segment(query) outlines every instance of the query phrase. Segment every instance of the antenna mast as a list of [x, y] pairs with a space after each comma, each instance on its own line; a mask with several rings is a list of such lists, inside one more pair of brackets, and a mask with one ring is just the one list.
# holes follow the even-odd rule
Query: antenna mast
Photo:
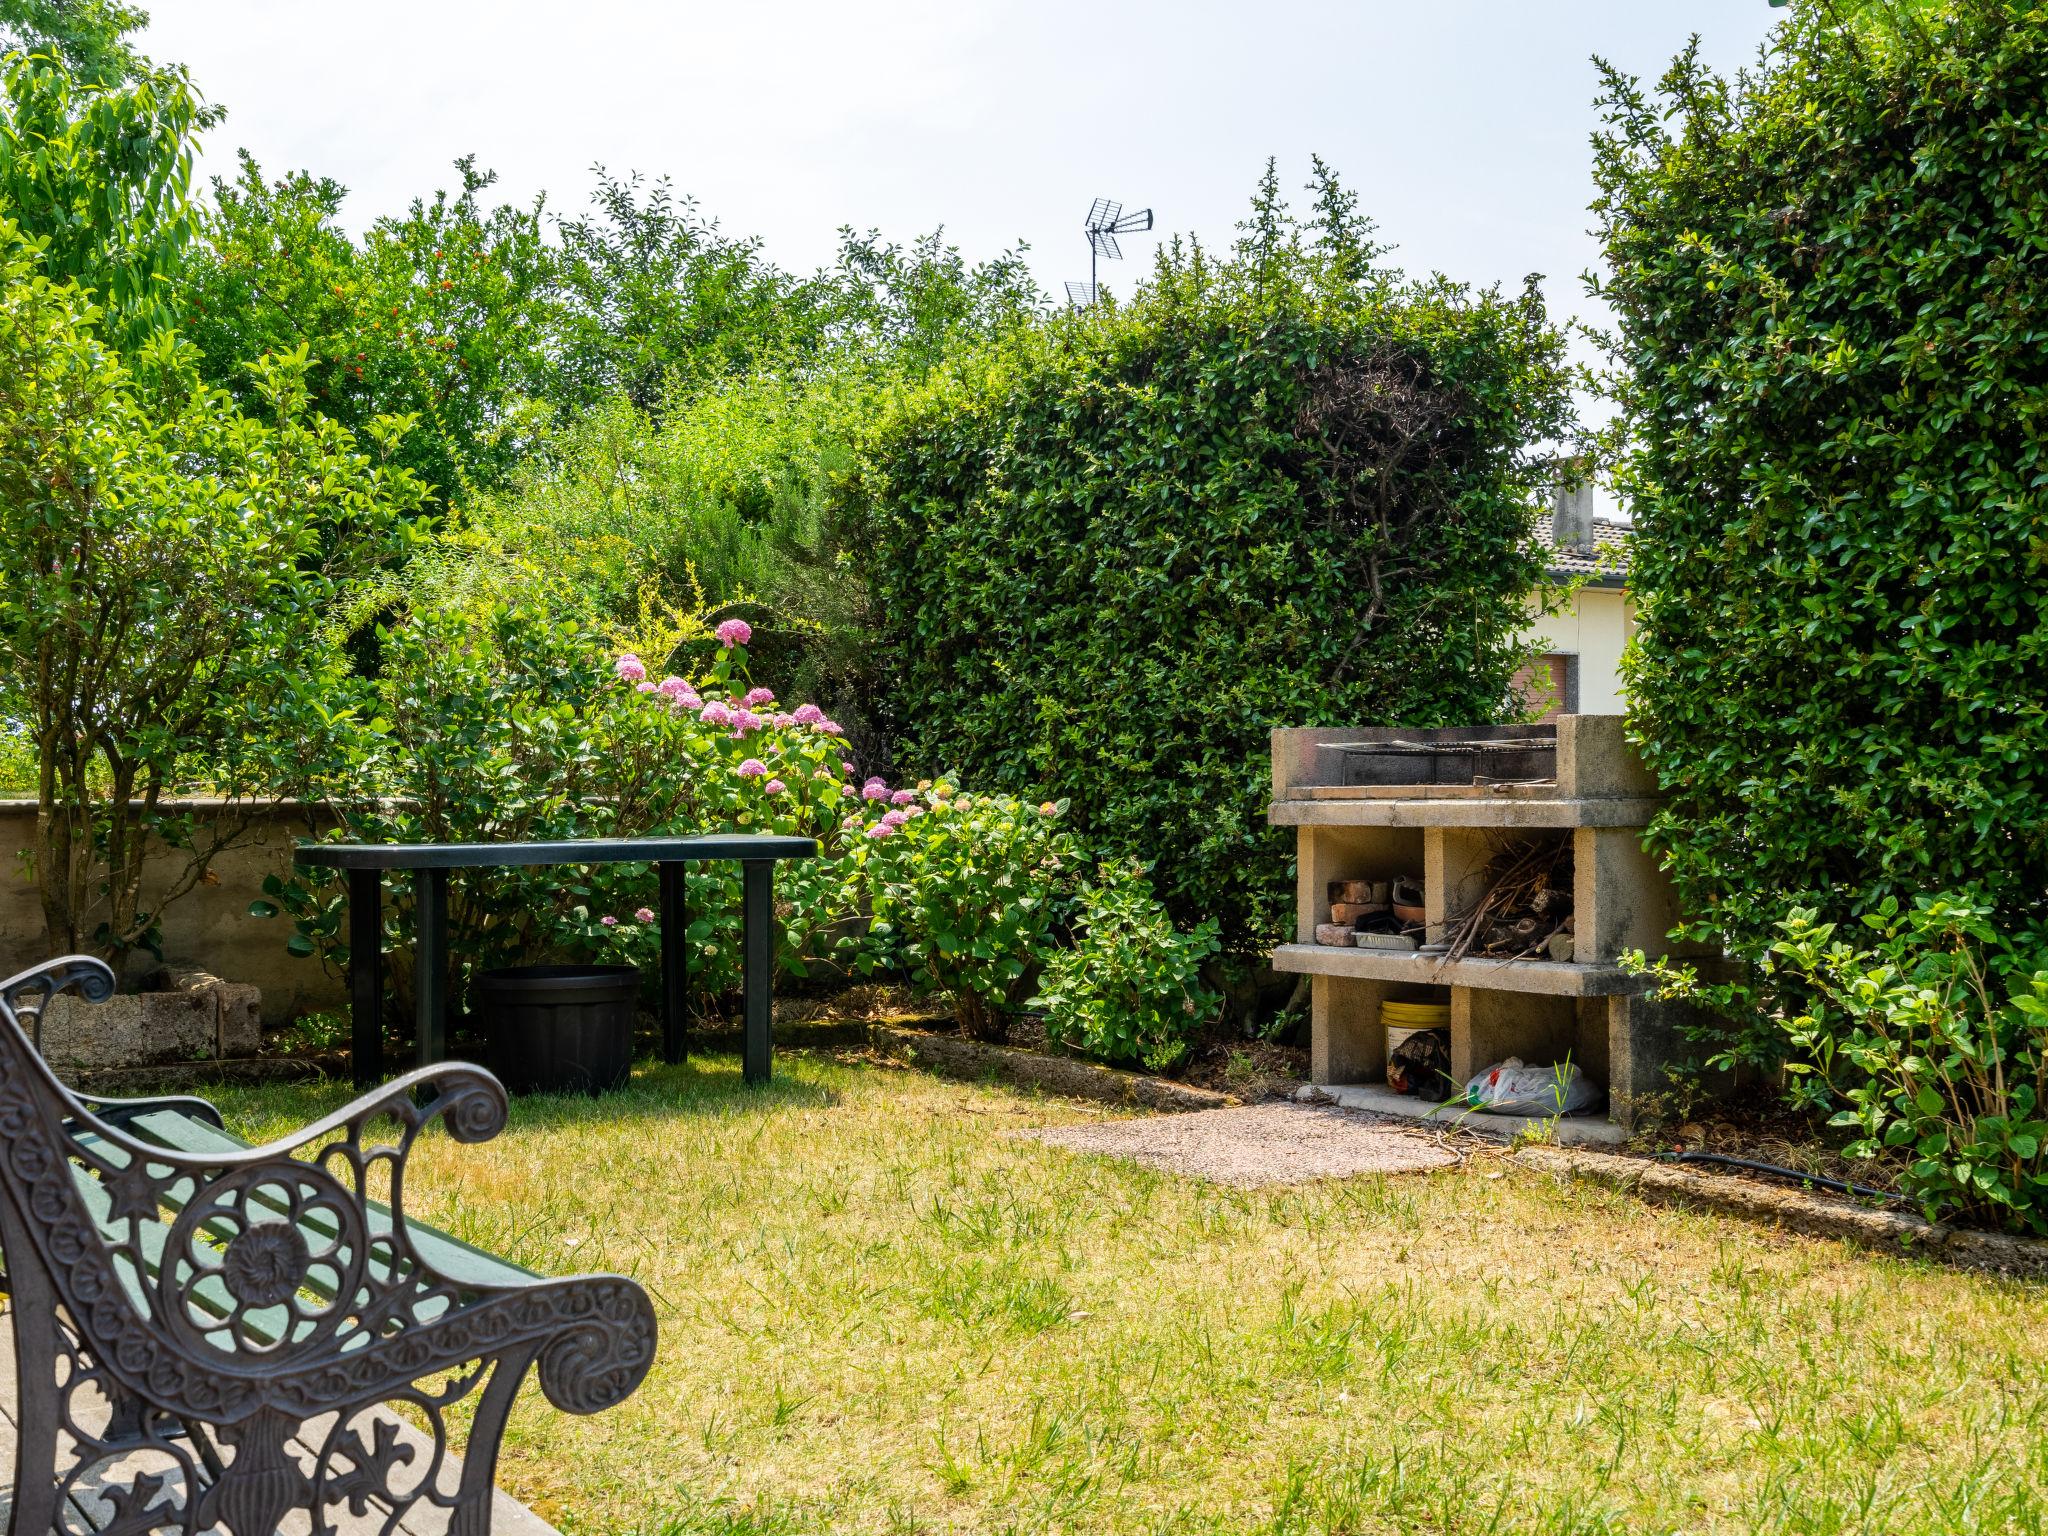
[[1078, 309], [1092, 306], [1099, 297], [1098, 265], [1099, 259], [1121, 260], [1122, 254], [1117, 234], [1151, 231], [1154, 221], [1153, 211], [1149, 208], [1125, 215], [1119, 201], [1098, 197], [1092, 203], [1084, 222], [1084, 229], [1090, 245], [1090, 280], [1086, 285], [1070, 281], [1065, 285], [1071, 306]]

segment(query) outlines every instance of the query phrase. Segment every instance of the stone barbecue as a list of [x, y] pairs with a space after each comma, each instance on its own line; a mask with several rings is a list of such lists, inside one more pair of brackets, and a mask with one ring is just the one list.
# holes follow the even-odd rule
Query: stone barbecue
[[1640, 840], [1659, 803], [1653, 781], [1626, 740], [1621, 716], [1564, 715], [1552, 725], [1451, 730], [1281, 728], [1272, 733], [1273, 793], [1269, 821], [1298, 830], [1296, 939], [1273, 952], [1274, 967], [1312, 979], [1312, 1082], [1343, 1104], [1423, 1116], [1442, 1099], [1401, 1097], [1387, 1090], [1386, 1002], [1443, 1004], [1448, 1010], [1451, 1076], [1458, 1085], [1511, 1055], [1533, 1065], [1575, 1063], [1606, 1097], [1608, 1117], [1560, 1121], [1566, 1140], [1618, 1140], [1669, 1086], [1665, 1069], [1687, 1051], [1686, 1006], [1655, 1000], [1648, 980], [1621, 969], [1623, 953], [1688, 954], [1666, 938], [1679, 916], [1670, 882]]

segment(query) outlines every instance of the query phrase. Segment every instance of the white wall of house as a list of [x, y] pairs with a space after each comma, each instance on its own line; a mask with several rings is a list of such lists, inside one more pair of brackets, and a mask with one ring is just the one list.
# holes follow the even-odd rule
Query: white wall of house
[[1525, 633], [1543, 654], [1570, 658], [1577, 712], [1587, 714], [1625, 713], [1626, 708], [1619, 671], [1621, 654], [1634, 629], [1634, 607], [1625, 589], [1585, 585], [1565, 599], [1532, 604], [1532, 618]]

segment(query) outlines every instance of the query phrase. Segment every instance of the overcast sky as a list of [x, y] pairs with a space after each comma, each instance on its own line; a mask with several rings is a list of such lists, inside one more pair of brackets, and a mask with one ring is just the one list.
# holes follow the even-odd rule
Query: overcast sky
[[[304, 167], [350, 187], [347, 221], [357, 227], [448, 181], [453, 158], [474, 151], [514, 200], [545, 192], [557, 210], [584, 206], [593, 163], [670, 177], [731, 231], [759, 233], [777, 263], [804, 271], [830, 260], [839, 225], [875, 226], [898, 240], [939, 225], [973, 257], [1024, 239], [1045, 288], [1087, 275], [1081, 216], [1097, 194], [1157, 210], [1160, 227], [1225, 242], [1269, 153], [1291, 188], [1306, 180], [1310, 152], [1321, 152], [1353, 185], [1406, 266], [1486, 284], [1543, 271], [1554, 306], [1580, 308], [1578, 275], [1597, 255], [1585, 229], [1595, 52], [1652, 75], [1695, 29], [1718, 64], [1744, 63], [1779, 15], [1760, 0], [1269, 0], [1265, 3], [882, 0], [824, 5], [805, 0], [584, 0], [574, 5], [517, 0], [153, 0], [145, 51], [189, 66], [201, 91], [230, 114], [207, 142], [206, 169], [223, 172], [244, 145], [272, 172]], [[1103, 274], [1121, 288], [1142, 269], [1152, 237], [1131, 237], [1123, 269]]]

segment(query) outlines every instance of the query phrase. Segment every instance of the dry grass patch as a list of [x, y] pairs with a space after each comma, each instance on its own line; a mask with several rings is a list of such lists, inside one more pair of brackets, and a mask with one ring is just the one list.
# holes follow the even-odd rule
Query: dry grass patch
[[[2040, 1531], [2048, 1504], [2048, 1314], [2042, 1290], [1752, 1228], [1511, 1171], [1488, 1155], [1445, 1173], [1245, 1191], [1052, 1148], [1005, 1132], [1103, 1118], [1098, 1109], [819, 1056], [784, 1055], [769, 1091], [743, 1091], [733, 1059], [640, 1070], [630, 1091], [600, 1101], [527, 1099], [496, 1143], [423, 1146], [411, 1184], [420, 1217], [543, 1271], [618, 1269], [655, 1294], [664, 1330], [657, 1369], [628, 1405], [588, 1420], [524, 1402], [507, 1437], [500, 1482], [571, 1532], [721, 1533], [904, 1532], [1861, 1532]], [[235, 1090], [222, 1102], [244, 1134], [273, 1134], [343, 1100], [338, 1089]]]

